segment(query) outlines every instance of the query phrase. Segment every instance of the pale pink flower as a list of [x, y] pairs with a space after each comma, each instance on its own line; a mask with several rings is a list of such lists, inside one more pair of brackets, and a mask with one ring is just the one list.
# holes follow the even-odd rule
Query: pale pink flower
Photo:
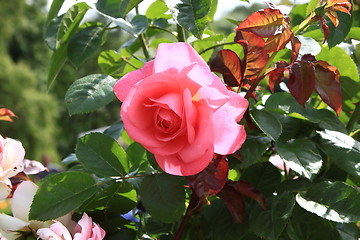
[[240, 148], [246, 137], [246, 133], [243, 126], [238, 124], [247, 108], [248, 102], [238, 94], [226, 88], [219, 77], [212, 73], [206, 63], [194, 49], [188, 43], [161, 43], [158, 48], [155, 59], [145, 64], [141, 69], [128, 73], [118, 81], [114, 87], [114, 91], [118, 99], [123, 102], [121, 109], [121, 115], [126, 131], [130, 137], [141, 144], [148, 150], [153, 153], [160, 167], [169, 174], [186, 176], [198, 173], [204, 169], [210, 162], [214, 153], [223, 155], [232, 154]]
[[25, 154], [25, 150], [20, 142], [10, 138], [3, 138], [0, 134], [0, 199], [6, 198], [10, 192], [11, 183], [9, 178], [14, 176], [23, 170], [23, 162]]
[[38, 234], [39, 239], [46, 240], [102, 240], [105, 236], [105, 231], [97, 224], [93, 222], [91, 216], [90, 218], [85, 212], [82, 217], [75, 226], [74, 233], [75, 231], [73, 239], [68, 229], [64, 225], [57, 221], [48, 228], [42, 228], [37, 231], [37, 236]]

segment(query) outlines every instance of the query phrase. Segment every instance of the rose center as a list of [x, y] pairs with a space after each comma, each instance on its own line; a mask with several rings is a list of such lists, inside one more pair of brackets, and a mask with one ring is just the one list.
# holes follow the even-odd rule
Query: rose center
[[158, 108], [155, 115], [155, 121], [157, 128], [163, 132], [168, 133], [173, 133], [179, 130], [181, 125], [181, 119], [174, 111], [160, 107], [158, 107]]

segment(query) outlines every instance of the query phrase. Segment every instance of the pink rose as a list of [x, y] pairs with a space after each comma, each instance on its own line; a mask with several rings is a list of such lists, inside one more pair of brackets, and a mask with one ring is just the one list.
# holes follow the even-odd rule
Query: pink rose
[[114, 87], [114, 91], [118, 99], [122, 101], [121, 116], [126, 130], [130, 137], [141, 144], [148, 150], [153, 153], [160, 167], [166, 172], [170, 174], [186, 176], [198, 173], [204, 169], [210, 162], [214, 153], [225, 155], [233, 153], [240, 148], [246, 137], [244, 127], [238, 124], [248, 106], [248, 101], [236, 93], [227, 89], [219, 78], [211, 72], [207, 64], [189, 44], [183, 43], [161, 43], [158, 48], [155, 59], [145, 64], [141, 69], [128, 73], [118, 81]]
[[93, 222], [91, 216], [90, 218], [85, 212], [82, 217], [75, 226], [74, 233], [75, 231], [73, 239], [69, 231], [61, 222], [57, 221], [48, 228], [42, 228], [37, 231], [37, 235], [39, 236], [39, 239], [46, 240], [102, 240], [105, 236], [105, 231], [97, 224]]
[[4, 139], [0, 134], [0, 199], [4, 199], [10, 193], [10, 189], [11, 185], [9, 178], [14, 176], [23, 170], [23, 162], [25, 154], [25, 150], [20, 142], [10, 138]]

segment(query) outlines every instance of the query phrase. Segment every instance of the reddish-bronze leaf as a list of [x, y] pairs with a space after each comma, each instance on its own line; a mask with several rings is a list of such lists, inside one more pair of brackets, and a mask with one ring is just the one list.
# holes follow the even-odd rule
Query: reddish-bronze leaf
[[189, 184], [192, 189], [200, 199], [205, 199], [210, 196], [216, 195], [224, 186], [227, 180], [228, 172], [228, 163], [225, 156], [214, 154], [214, 157], [208, 166], [204, 170], [199, 173], [195, 175], [187, 176], [187, 180]]
[[233, 181], [228, 181], [226, 185], [228, 185], [232, 187], [238, 192], [258, 202], [259, 205], [264, 209], [266, 209], [266, 201], [264, 196], [257, 190], [253, 187], [253, 185], [245, 181], [241, 180], [235, 182]]
[[284, 16], [279, 9], [270, 8], [266, 8], [266, 9], [258, 11], [254, 13], [249, 16], [241, 23], [238, 26], [235, 30], [239, 30], [243, 31], [252, 32], [261, 37], [266, 37], [266, 38], [282, 33], [284, 29], [287, 24], [286, 20]]
[[10, 110], [6, 108], [0, 108], [0, 120], [12, 122], [12, 120], [13, 122], [12, 117], [16, 117], [16, 115]]
[[342, 108], [342, 94], [340, 84], [340, 76], [339, 72], [336, 67], [330, 65], [324, 61], [318, 61], [314, 63], [315, 71], [315, 89], [325, 103], [327, 104], [339, 115]]
[[266, 41], [264, 51], [268, 52], [269, 53], [273, 52], [278, 51], [285, 48], [286, 44], [291, 40], [291, 38], [293, 35], [292, 31], [287, 27], [286, 26], [282, 33], [279, 33], [273, 36], [270, 36]]
[[322, 17], [320, 17], [319, 20], [324, 36], [323, 44], [324, 43], [325, 43], [327, 39], [330, 32], [328, 25], [326, 24], [326, 20]]
[[241, 86], [242, 77], [241, 62], [237, 54], [231, 50], [225, 49], [220, 51], [219, 51], [216, 56], [212, 61], [210, 65], [210, 70], [216, 72], [221, 73], [225, 82], [228, 86], [233, 87]]
[[314, 56], [311, 54], [306, 54], [302, 56], [301, 61], [304, 61], [307, 62], [305, 61], [310, 62], [315, 62], [316, 60], [315, 56]]
[[226, 185], [225, 186], [225, 187], [217, 194], [227, 207], [235, 222], [240, 223], [244, 223], [246, 214], [245, 211], [245, 202], [243, 198], [242, 194], [235, 190], [232, 186]]
[[281, 61], [276, 63], [276, 68], [270, 72], [269, 73], [269, 86], [271, 91], [274, 92], [274, 87], [284, 80], [284, 72], [287, 68], [289, 65], [288, 63], [284, 61]]
[[293, 33], [291, 36], [291, 43], [292, 49], [291, 60], [291, 64], [293, 64], [297, 59], [301, 45], [301, 43], [298, 39]]
[[311, 95], [315, 85], [315, 78], [314, 67], [312, 62], [295, 62], [292, 66], [290, 70], [290, 75], [288, 83], [288, 87], [291, 93], [297, 101], [297, 102], [303, 106], [305, 106], [306, 101], [308, 100]]

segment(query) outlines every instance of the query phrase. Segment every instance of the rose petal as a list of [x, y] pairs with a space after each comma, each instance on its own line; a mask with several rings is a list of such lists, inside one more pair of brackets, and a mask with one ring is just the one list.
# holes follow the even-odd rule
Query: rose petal
[[2, 163], [2, 167], [4, 170], [11, 169], [18, 166], [22, 163], [23, 160], [25, 155], [25, 151], [21, 143], [21, 142], [15, 140], [10, 138], [6, 138], [4, 141], [3, 149], [3, 153], [2, 157], [3, 157]]
[[123, 102], [127, 96], [131, 88], [137, 83], [142, 80], [146, 77], [152, 74], [153, 70], [153, 61], [148, 61], [150, 62], [145, 63], [143, 67], [141, 69], [133, 71], [128, 73], [124, 76], [115, 84], [114, 88], [114, 92], [116, 96], [119, 100]]
[[0, 213], [0, 233], [7, 239], [16, 239], [21, 235], [18, 233], [14, 231], [18, 231], [28, 226], [30, 224], [29, 223], [20, 219], [11, 216], [5, 215], [7, 214]]
[[8, 185], [2, 182], [0, 182], [0, 200], [6, 199], [7, 197], [11, 192], [11, 188], [8, 187]]
[[28, 221], [28, 216], [33, 199], [38, 187], [37, 185], [30, 181], [25, 181], [18, 185], [18, 186], [13, 195], [12, 202], [12, 210], [13, 216], [19, 219], [26, 221]]
[[231, 99], [218, 110], [213, 114], [214, 134], [215, 132], [214, 145], [214, 152], [218, 154], [225, 155], [233, 153], [238, 150], [246, 139], [246, 133], [243, 126], [237, 123], [242, 117], [246, 110], [248, 106], [248, 101], [236, 93], [229, 90], [229, 92]]

